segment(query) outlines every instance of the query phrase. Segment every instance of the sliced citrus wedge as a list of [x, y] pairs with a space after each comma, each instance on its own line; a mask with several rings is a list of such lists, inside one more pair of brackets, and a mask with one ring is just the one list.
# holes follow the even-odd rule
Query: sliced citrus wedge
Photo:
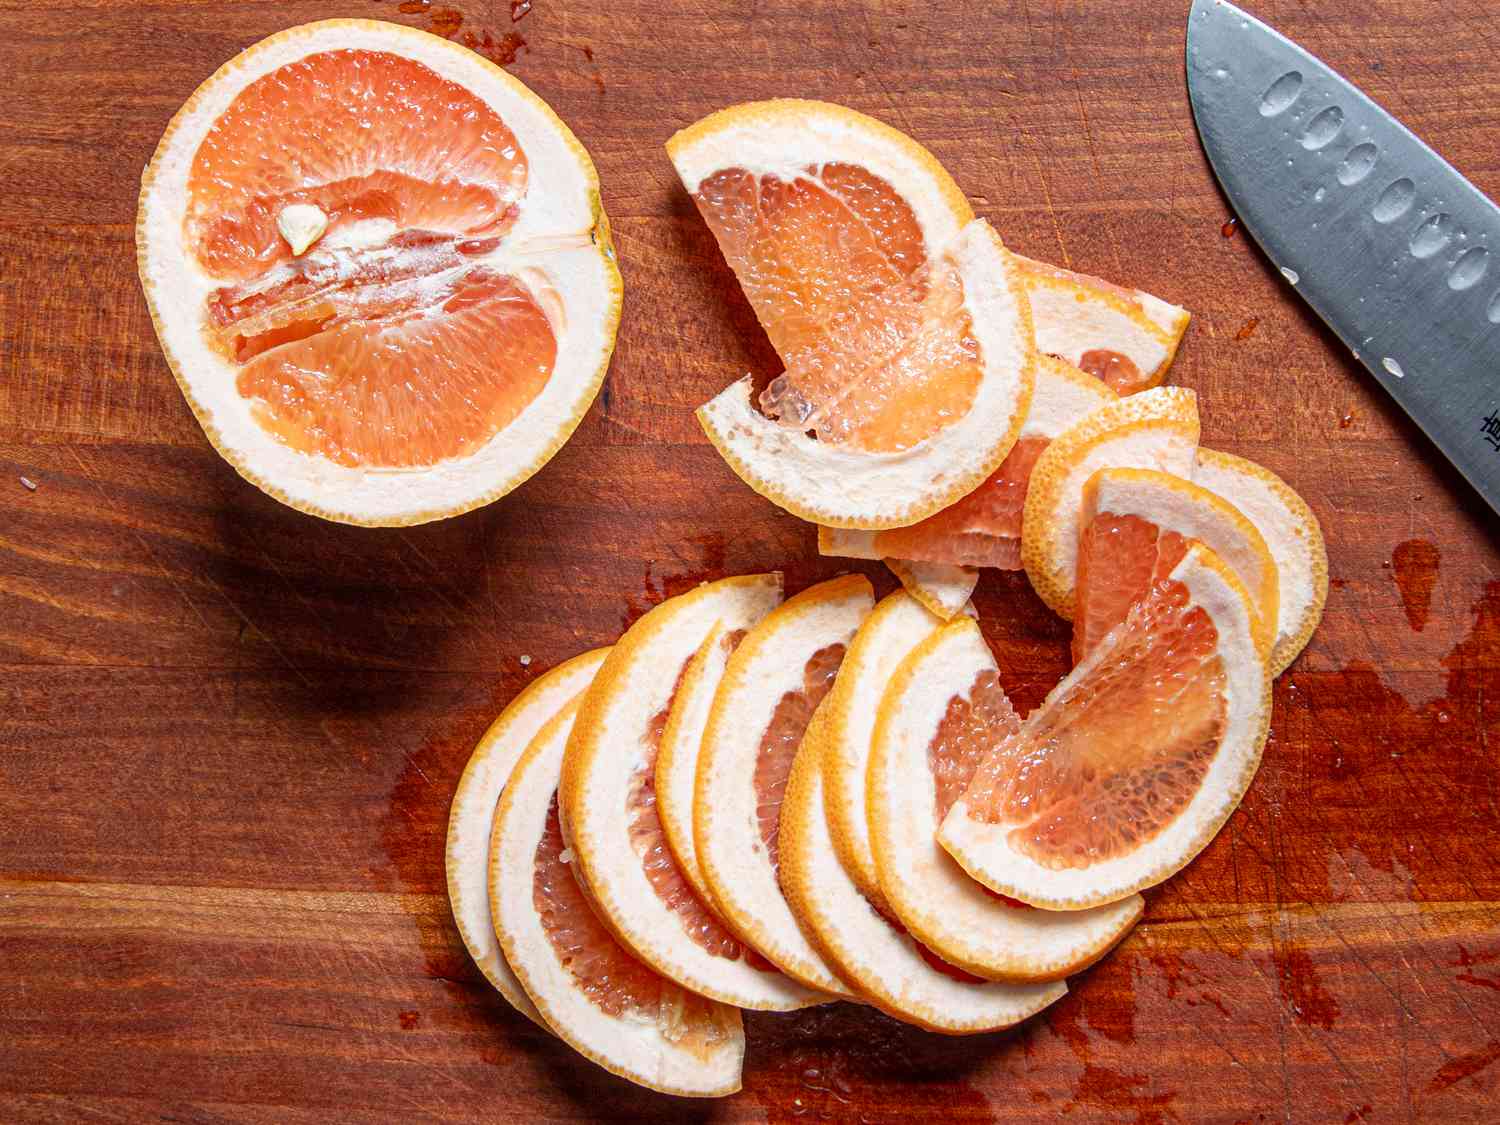
[[1090, 652], [1016, 731], [989, 753], [940, 825], [938, 840], [969, 874], [997, 892], [1045, 909], [1074, 910], [1115, 902], [1167, 878], [1204, 848], [1237, 805], [1258, 766], [1270, 716], [1270, 676], [1256, 642], [1254, 605], [1234, 572], [1201, 543], [1194, 542], [1174, 569], [1131, 607], [1124, 621]]
[[[956, 798], [967, 786], [981, 759], [1021, 726], [999, 681], [999, 671], [976, 622], [964, 616], [930, 633], [895, 668], [879, 704], [868, 769], [868, 837], [885, 903], [911, 934], [946, 961], [986, 979], [1024, 982], [1059, 979], [1092, 964], [1123, 937], [1143, 913], [1144, 902], [1138, 894], [1109, 905], [1078, 911], [1042, 911], [1000, 897], [970, 877], [936, 842], [936, 830]], [[839, 804], [830, 789], [827, 797], [831, 824]], [[826, 778], [833, 755], [827, 755], [824, 766]]]
[[1023, 510], [1021, 551], [1023, 564], [1035, 592], [1059, 615], [1073, 619], [1078, 551], [1085, 485], [1099, 469], [1121, 467], [1152, 468], [1190, 479], [1199, 435], [1196, 395], [1189, 388], [1159, 387], [1102, 405], [1052, 441], [1042, 453], [1032, 472]]
[[978, 583], [978, 573], [974, 568], [938, 563], [890, 558], [885, 560], [887, 566], [901, 582], [905, 591], [939, 619], [947, 620], [962, 610], [967, 603]]
[[447, 887], [454, 918], [467, 949], [486, 979], [515, 1007], [538, 1024], [546, 1025], [500, 952], [491, 916], [488, 888], [489, 851], [496, 808], [503, 789], [517, 761], [541, 728], [587, 688], [608, 651], [607, 647], [576, 656], [534, 680], [499, 715], [479, 741], [457, 785], [450, 812], [446, 852]]
[[330, 20], [291, 28], [249, 47], [207, 79], [173, 118], [143, 176], [137, 227], [138, 269], [165, 357], [213, 446], [245, 477], [279, 500], [324, 518], [360, 524], [410, 524], [458, 513], [502, 496], [546, 463], [575, 428], [602, 383], [619, 321], [621, 286], [594, 167], [578, 140], [538, 97], [507, 72], [453, 42], [399, 25], [367, 20]]
[[1009, 569], [1021, 568], [1020, 542], [1024, 502], [1034, 465], [1050, 441], [1078, 422], [1092, 410], [1119, 397], [1101, 381], [1054, 357], [1038, 355], [1034, 391], [1018, 440], [998, 469], [973, 491], [941, 511], [909, 527], [872, 531], [819, 528], [819, 551], [823, 554]]
[[692, 660], [718, 624], [743, 631], [762, 619], [781, 597], [779, 574], [726, 578], [665, 601], [638, 620], [619, 640], [586, 694], [569, 744], [560, 793], [562, 813], [578, 861], [576, 870], [599, 914], [626, 946], [660, 974], [707, 997], [747, 1008], [787, 1011], [829, 999], [785, 976], [745, 947], [685, 878], [665, 838], [655, 787], [658, 748], [674, 700]]
[[1279, 676], [1302, 651], [1321, 618], [1328, 591], [1328, 568], [1326, 550], [1319, 522], [1304, 500], [1279, 477], [1257, 464], [1235, 455], [1199, 448], [1192, 479], [1234, 504], [1259, 529], [1276, 563], [1279, 579], [1278, 626], [1270, 663], [1272, 675]]
[[899, 590], [881, 600], [856, 632], [821, 712], [825, 748], [822, 767], [822, 784], [826, 793], [828, 828], [842, 864], [862, 894], [879, 908], [885, 906], [869, 841], [866, 813], [866, 778], [879, 703], [892, 673], [911, 650], [942, 627], [944, 618], [931, 612], [907, 592]]
[[973, 1034], [1011, 1026], [1046, 1007], [1067, 992], [1064, 983], [1005, 984], [982, 980], [942, 961], [868, 901], [840, 862], [825, 815], [822, 743], [816, 721], [795, 760], [783, 803], [783, 881], [788, 901], [824, 958], [861, 997], [893, 1017], [944, 1034]]
[[1021, 259], [1032, 309], [1038, 350], [1059, 357], [1106, 382], [1117, 393], [1127, 395], [1156, 386], [1163, 380], [1189, 322], [1187, 311], [1141, 291], [1126, 288], [1090, 276], [1027, 259]]
[[682, 874], [688, 879], [701, 901], [712, 904], [714, 896], [702, 874], [693, 837], [693, 801], [702, 739], [714, 698], [731, 656], [754, 622], [747, 622], [741, 627], [726, 627], [722, 622], [715, 627], [685, 669], [663, 731], [655, 772], [655, 790], [663, 829]]
[[1018, 272], [993, 229], [976, 220], [953, 181], [922, 146], [873, 118], [825, 102], [782, 100], [736, 106], [712, 115], [672, 137], [667, 150], [786, 368], [754, 405], [748, 380], [733, 385], [698, 412], [708, 436], [747, 484], [791, 512], [836, 527], [887, 527], [912, 523], [972, 489], [999, 464], [1013, 443], [1031, 391], [1033, 350], [1029, 312]]
[[773, 611], [747, 635], [731, 657], [710, 713], [701, 748], [694, 803], [695, 846], [702, 871], [721, 913], [741, 938], [793, 977], [811, 987], [840, 994], [849, 991], [805, 938], [778, 886], [780, 807], [791, 763], [813, 713], [831, 687], [848, 645], [873, 605], [873, 590], [864, 576], [850, 575], [812, 586]]
[[1077, 570], [1077, 595], [1072, 648], [1077, 662], [1125, 617], [1131, 605], [1177, 565], [1192, 540], [1202, 541], [1233, 570], [1250, 595], [1255, 611], [1255, 639], [1263, 654], [1270, 653], [1277, 625], [1279, 583], [1276, 564], [1260, 531], [1236, 508], [1211, 490], [1172, 474], [1146, 469], [1102, 469], [1085, 485]]
[[611, 1072], [654, 1090], [686, 1096], [723, 1096], [739, 1090], [745, 1043], [739, 1010], [696, 995], [657, 974], [630, 953], [593, 912], [588, 896], [575, 878], [576, 862], [562, 831], [557, 792], [565, 750], [581, 701], [574, 699], [539, 731], [514, 769], [496, 814], [491, 852], [491, 903], [497, 934], [506, 958], [550, 1029], [578, 1051]]

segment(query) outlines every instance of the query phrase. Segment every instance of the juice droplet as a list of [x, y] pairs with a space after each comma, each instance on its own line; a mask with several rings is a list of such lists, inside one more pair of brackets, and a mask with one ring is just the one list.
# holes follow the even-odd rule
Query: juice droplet
[[1238, 228], [1238, 222], [1237, 217], [1232, 217], [1221, 226], [1221, 234], [1225, 239], [1232, 238], [1236, 235]]
[[1346, 430], [1350, 428], [1353, 423], [1355, 415], [1352, 410], [1343, 415], [1339, 422], [1339, 428]]
[[1235, 334], [1236, 341], [1243, 341], [1249, 338], [1255, 331], [1259, 323], [1259, 317], [1251, 317]]
[[532, 0], [511, 0], [510, 10], [512, 22], [517, 22], [525, 16], [532, 10], [533, 4]]

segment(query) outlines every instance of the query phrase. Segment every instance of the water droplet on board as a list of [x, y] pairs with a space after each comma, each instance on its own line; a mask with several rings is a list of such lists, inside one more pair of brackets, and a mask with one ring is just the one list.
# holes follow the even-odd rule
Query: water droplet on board
[[1455, 291], [1464, 291], [1470, 289], [1484, 277], [1489, 267], [1489, 253], [1483, 246], [1475, 246], [1464, 252], [1454, 264], [1447, 278], [1448, 287]]
[[1327, 194], [1326, 188], [1320, 187], [1314, 192], [1313, 201], [1319, 203], [1323, 202]]
[[1486, 317], [1489, 322], [1493, 324], [1500, 324], [1500, 291], [1497, 291], [1492, 297], [1487, 307], [1486, 313]]
[[1379, 156], [1379, 149], [1373, 143], [1365, 142], [1352, 147], [1342, 161], [1337, 172], [1337, 178], [1343, 186], [1352, 186], [1364, 180], [1374, 168]]
[[1453, 237], [1451, 216], [1446, 213], [1438, 213], [1428, 218], [1412, 235], [1409, 244], [1411, 254], [1418, 259], [1427, 259], [1437, 254], [1449, 244]]
[[1305, 128], [1300, 139], [1302, 147], [1310, 151], [1320, 150], [1332, 142], [1342, 130], [1344, 119], [1343, 110], [1337, 106], [1329, 106], [1314, 116]]
[[1280, 272], [1291, 284], [1295, 285], [1299, 283], [1300, 279], [1300, 274], [1296, 271], [1287, 267], [1280, 267]]
[[1300, 72], [1290, 71], [1277, 79], [1262, 96], [1259, 112], [1265, 117], [1274, 117], [1288, 109], [1300, 96], [1303, 80]]
[[1394, 359], [1390, 357], [1384, 357], [1382, 360], [1382, 366], [1392, 375], [1397, 378], [1404, 378], [1404, 372], [1400, 364]]
[[1214, 68], [1211, 72], [1211, 76], [1217, 80], [1223, 80], [1229, 78], [1229, 71], [1225, 68], [1221, 66]]
[[1372, 217], [1379, 223], [1390, 223], [1408, 211], [1412, 205], [1415, 195], [1415, 186], [1409, 178], [1402, 177], [1386, 187], [1372, 209]]

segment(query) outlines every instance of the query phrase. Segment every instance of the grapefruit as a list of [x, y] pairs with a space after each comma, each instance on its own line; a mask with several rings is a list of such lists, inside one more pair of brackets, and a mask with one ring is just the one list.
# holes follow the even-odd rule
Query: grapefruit
[[242, 475], [282, 502], [329, 519], [358, 524], [411, 524], [454, 514], [502, 497], [546, 462], [570, 435], [600, 387], [614, 343], [622, 289], [594, 168], [581, 144], [541, 99], [505, 71], [458, 44], [410, 28], [369, 20], [329, 20], [291, 28], [249, 47], [205, 81], [173, 118], [143, 176], [136, 233], [140, 277], [166, 360], [211, 443]]

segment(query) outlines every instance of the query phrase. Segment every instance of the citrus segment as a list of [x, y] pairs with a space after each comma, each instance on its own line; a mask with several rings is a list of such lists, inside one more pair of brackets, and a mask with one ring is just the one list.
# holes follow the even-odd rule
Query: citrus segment
[[879, 700], [892, 673], [910, 651], [942, 626], [942, 620], [907, 592], [898, 591], [881, 600], [857, 631], [822, 711], [825, 748], [822, 768], [827, 804], [828, 827], [844, 868], [866, 898], [878, 906], [884, 906], [869, 840], [865, 812], [867, 771]]
[[702, 870], [720, 911], [740, 937], [793, 977], [814, 988], [843, 994], [848, 991], [807, 941], [785, 901], [778, 884], [781, 801], [788, 771], [811, 717], [828, 690], [849, 643], [873, 605], [872, 589], [867, 579], [854, 574], [809, 588], [766, 616], [746, 637], [730, 658], [712, 708], [702, 742], [694, 803], [695, 846]]
[[567, 751], [561, 790], [562, 812], [578, 861], [575, 869], [601, 917], [632, 952], [660, 974], [700, 994], [746, 1008], [788, 1010], [828, 999], [788, 978], [752, 954], [685, 877], [667, 841], [657, 801], [656, 772], [659, 745], [691, 661], [717, 626], [747, 630], [780, 600], [780, 575], [770, 574], [723, 579], [666, 601], [642, 617], [620, 638], [586, 694]]
[[143, 177], [137, 237], [140, 274], [166, 358], [215, 447], [247, 478], [294, 507], [348, 523], [403, 524], [441, 517], [493, 500], [533, 473], [570, 434], [601, 382], [619, 318], [619, 281], [592, 164], [572, 134], [535, 95], [501, 69], [441, 38], [378, 21], [330, 20], [290, 29], [250, 47], [206, 81], [173, 119]]
[[1023, 510], [1021, 548], [1023, 565], [1035, 591], [1058, 614], [1071, 620], [1074, 614], [1076, 576], [1085, 484], [1102, 468], [1152, 468], [1184, 478], [1191, 477], [1199, 426], [1195, 393], [1187, 388], [1159, 387], [1102, 405], [1053, 440], [1034, 467]]
[[1117, 901], [1172, 874], [1201, 850], [1235, 808], [1259, 762], [1269, 717], [1269, 677], [1255, 638], [1255, 610], [1234, 571], [1195, 541], [1177, 566], [1132, 605], [1124, 621], [1089, 653], [1015, 732], [1002, 739], [978, 766], [968, 787], [940, 824], [939, 841], [969, 873], [995, 891], [1047, 909], [1074, 909]]
[[491, 901], [496, 930], [506, 957], [548, 1026], [570, 1045], [611, 1072], [659, 1091], [690, 1096], [722, 1096], [739, 1089], [745, 1042], [737, 1009], [703, 998], [658, 975], [632, 955], [593, 912], [590, 899], [575, 878], [576, 858], [568, 847], [560, 820], [557, 790], [564, 753], [580, 704], [576, 699], [541, 729], [516, 765], [496, 813], [490, 865]]
[[1105, 381], [1116, 393], [1127, 395], [1156, 386], [1162, 381], [1188, 325], [1187, 311], [1145, 293], [1048, 264], [1022, 258], [1022, 265], [1034, 316], [1037, 350], [1060, 358]]
[[488, 859], [494, 819], [499, 798], [518, 759], [541, 728], [588, 686], [608, 650], [599, 649], [575, 657], [534, 680], [507, 706], [481, 737], [457, 785], [450, 813], [446, 850], [447, 887], [455, 921], [467, 949], [484, 976], [512, 1005], [537, 1023], [544, 1023], [501, 953], [493, 926], [488, 893]]
[[1277, 475], [1243, 458], [1213, 450], [1199, 449], [1193, 471], [1193, 480], [1228, 500], [1254, 524], [1262, 535], [1276, 563], [1279, 594], [1276, 637], [1270, 663], [1273, 677], [1281, 674], [1301, 652], [1321, 618], [1328, 589], [1328, 569], [1326, 549], [1319, 521], [1306, 502]]
[[885, 563], [901, 582], [907, 593], [938, 618], [946, 621], [964, 608], [977, 585], [978, 575], [975, 569], [948, 564], [890, 558]]
[[794, 762], [783, 811], [783, 883], [788, 901], [824, 958], [859, 996], [897, 1019], [945, 1034], [972, 1034], [1010, 1026], [1036, 1013], [1066, 993], [1063, 983], [1009, 984], [982, 981], [939, 958], [878, 909], [861, 892], [840, 861], [825, 814], [827, 802], [823, 786], [824, 743], [817, 718]]
[[869, 840], [884, 900], [910, 933], [948, 962], [986, 979], [1029, 981], [1058, 979], [1093, 963], [1125, 935], [1142, 913], [1144, 902], [1135, 894], [1115, 904], [1079, 911], [1041, 911], [1001, 897], [968, 876], [936, 842], [936, 831], [949, 809], [968, 786], [980, 761], [1021, 726], [1000, 684], [998, 670], [975, 621], [961, 617], [927, 636], [895, 667], [882, 696], [870, 754], [867, 807]]
[[1233, 570], [1249, 592], [1255, 611], [1256, 641], [1269, 654], [1277, 622], [1278, 586], [1277, 567], [1260, 532], [1234, 506], [1206, 488], [1170, 474], [1140, 469], [1103, 469], [1085, 485], [1077, 571], [1077, 595], [1072, 651], [1076, 662], [1114, 626], [1125, 619], [1130, 605], [1173, 570], [1186, 552], [1190, 539], [1204, 542]]

